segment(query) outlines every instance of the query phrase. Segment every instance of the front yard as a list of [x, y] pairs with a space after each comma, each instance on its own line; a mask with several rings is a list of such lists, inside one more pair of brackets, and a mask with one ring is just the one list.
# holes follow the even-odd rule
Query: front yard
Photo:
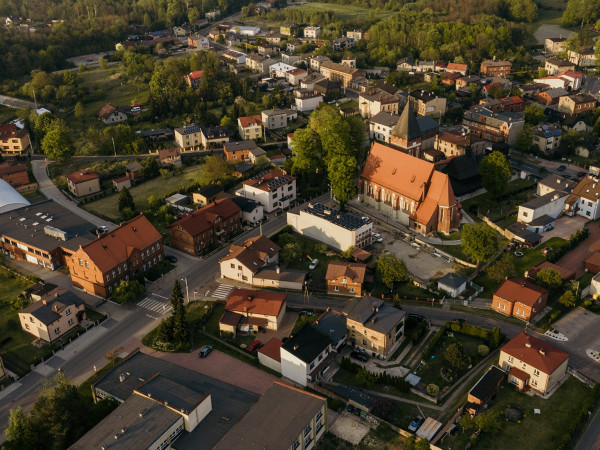
[[507, 193], [500, 200], [492, 198], [488, 192], [481, 195], [464, 200], [461, 202], [463, 210], [471, 217], [475, 220], [480, 221], [477, 215], [478, 213], [487, 217], [494, 221], [505, 218], [510, 211], [515, 209], [530, 198], [535, 191], [535, 182], [525, 179], [517, 179], [509, 183]]
[[[497, 434], [482, 433], [472, 448], [489, 450], [522, 449], [555, 450], [563, 435], [573, 425], [573, 419], [577, 414], [586, 398], [591, 395], [591, 389], [573, 377], [569, 377], [563, 385], [548, 399], [543, 399], [538, 396], [532, 396], [516, 391], [511, 385], [506, 383], [502, 386], [495, 399], [491, 403], [490, 412], [499, 414], [499, 421], [501, 429]], [[447, 449], [464, 449], [471, 435], [470, 431], [464, 432], [460, 431], [456, 436], [446, 438], [437, 445]], [[522, 419], [517, 422], [509, 421], [503, 414], [504, 410], [509, 407], [519, 410], [523, 415]], [[541, 413], [536, 415], [533, 409], [539, 409]]]

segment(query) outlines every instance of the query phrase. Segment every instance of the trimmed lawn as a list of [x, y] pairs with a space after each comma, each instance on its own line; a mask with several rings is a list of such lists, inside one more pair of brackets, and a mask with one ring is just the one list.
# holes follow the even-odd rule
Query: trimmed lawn
[[[580, 409], [582, 401], [591, 394], [591, 389], [573, 377], [569, 377], [561, 387], [548, 399], [543, 399], [537, 396], [531, 397], [512, 388], [512, 385], [505, 383], [498, 393], [496, 398], [491, 404], [490, 411], [502, 414], [507, 407], [516, 408], [524, 414], [521, 423], [509, 421], [500, 415], [501, 431], [495, 435], [481, 434], [474, 448], [490, 450], [503, 450], [508, 448], [519, 449], [554, 450], [566, 430], [570, 427], [573, 418]], [[443, 444], [444, 448], [464, 448], [472, 432], [459, 432], [454, 438], [445, 438]], [[541, 414], [535, 415], [533, 409], [541, 409]]]
[[[152, 195], [158, 198], [162, 198], [167, 193], [197, 182], [207, 182], [211, 180], [203, 169], [203, 165], [196, 165], [194, 166], [186, 167], [181, 174], [176, 175], [175, 172], [169, 172], [166, 178], [162, 176], [143, 182], [133, 187], [129, 190], [134, 200], [137, 211], [148, 209], [148, 201], [148, 197]], [[112, 220], [119, 220], [120, 216], [118, 209], [118, 194], [114, 194], [86, 204], [81, 206], [85, 209], [93, 213], [101, 215]]]
[[0, 267], [0, 286], [2, 286], [0, 293], [0, 351], [6, 368], [20, 376], [22, 376], [28, 372], [30, 365], [39, 362], [41, 358], [47, 357], [51, 352], [50, 346], [46, 344], [40, 348], [35, 347], [30, 343], [36, 339], [22, 330], [18, 315], [18, 311], [11, 306], [10, 301], [14, 300], [25, 289], [31, 286], [32, 283], [23, 278], [18, 278], [2, 267]]

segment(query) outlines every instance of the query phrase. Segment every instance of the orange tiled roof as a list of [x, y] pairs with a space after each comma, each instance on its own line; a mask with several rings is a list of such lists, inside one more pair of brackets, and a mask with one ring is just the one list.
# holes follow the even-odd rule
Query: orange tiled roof
[[547, 290], [534, 284], [529, 281], [522, 278], [512, 278], [504, 281], [494, 293], [494, 295], [512, 303], [519, 302], [525, 305], [532, 307], [541, 295], [548, 294]]
[[452, 63], [448, 63], [446, 67], [446, 70], [450, 71], [454, 70], [463, 71], [467, 70], [468, 66], [466, 64]]
[[552, 374], [563, 362], [569, 358], [569, 353], [565, 352], [542, 340], [534, 337], [522, 331], [502, 347], [501, 351], [516, 358], [546, 374]]
[[161, 235], [148, 220], [144, 215], [140, 215], [121, 225], [116, 229], [103, 235], [97, 239], [82, 247], [82, 249], [89, 257], [92, 262], [103, 272], [107, 271], [126, 260], [134, 249], [140, 250], [144, 249], [155, 242], [161, 240]]
[[254, 116], [249, 116], [239, 117], [238, 119], [240, 124], [242, 128], [246, 128], [252, 125], [261, 126], [262, 126], [262, 121], [261, 116], [257, 115], [252, 115]]
[[281, 362], [280, 350], [283, 343], [278, 338], [273, 337], [262, 347], [257, 352], [263, 354], [272, 359], [278, 362]]
[[268, 291], [261, 291], [246, 289], [235, 289], [226, 302], [226, 310], [239, 313], [245, 313], [269, 316], [278, 316], [287, 298], [286, 294]]
[[188, 76], [189, 79], [192, 80], [200, 79], [203, 75], [203, 71], [201, 70], [197, 70], [199, 71], [194, 71], [189, 73]]
[[89, 170], [90, 169], [86, 169], [82, 171], [76, 172], [66, 175], [66, 178], [76, 184], [91, 180], [97, 178], [99, 178], [99, 174], [97, 172]]
[[363, 283], [364, 281], [366, 269], [366, 264], [344, 262], [342, 261], [331, 261], [328, 266], [325, 278], [327, 280], [336, 280], [337, 278], [344, 277], [349, 278], [354, 283]]
[[223, 198], [201, 208], [189, 215], [171, 224], [168, 228], [180, 227], [192, 236], [196, 236], [213, 227], [216, 219], [220, 217], [226, 219], [242, 211], [231, 198]]

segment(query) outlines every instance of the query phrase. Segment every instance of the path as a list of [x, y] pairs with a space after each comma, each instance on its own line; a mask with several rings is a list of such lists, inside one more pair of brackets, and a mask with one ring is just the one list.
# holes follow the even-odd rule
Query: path
[[557, 265], [571, 270], [575, 272], [575, 278], [580, 277], [585, 272], [584, 261], [594, 252], [600, 250], [600, 223], [594, 222], [588, 225], [589, 232], [589, 237], [575, 248], [556, 262]]

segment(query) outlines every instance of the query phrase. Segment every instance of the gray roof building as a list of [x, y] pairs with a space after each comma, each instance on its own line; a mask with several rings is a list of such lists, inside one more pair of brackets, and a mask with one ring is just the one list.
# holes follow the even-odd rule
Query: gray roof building
[[336, 348], [344, 341], [347, 334], [346, 318], [344, 314], [330, 310], [322, 314], [314, 325], [316, 329], [330, 337], [333, 347]]
[[442, 277], [437, 281], [449, 287], [456, 289], [460, 287], [467, 281], [466, 278], [460, 276], [454, 273], [448, 273]]
[[416, 115], [413, 110], [412, 102], [408, 101], [396, 125], [392, 131], [392, 135], [393, 135], [406, 140], [413, 140], [423, 136], [416, 118]]
[[28, 313], [30, 314], [45, 325], [50, 325], [61, 317], [61, 314], [56, 311], [61, 311], [66, 307], [73, 305], [78, 306], [83, 304], [83, 300], [70, 291], [65, 291], [58, 296], [42, 301], [35, 302], [29, 305], [20, 311], [22, 313]]
[[371, 296], [364, 297], [352, 302], [342, 311], [348, 318], [361, 323], [367, 328], [386, 334], [395, 329], [398, 324], [403, 320], [405, 313], [401, 310], [386, 304], [383, 299], [378, 299]]
[[331, 340], [328, 335], [325, 334], [308, 324], [306, 324], [281, 347], [296, 357], [307, 364], [312, 362], [331, 344]]
[[372, 123], [384, 126], [389, 128], [393, 128], [397, 124], [400, 117], [397, 115], [389, 113], [384, 111], [381, 111], [376, 114], [372, 116], [369, 120]]

